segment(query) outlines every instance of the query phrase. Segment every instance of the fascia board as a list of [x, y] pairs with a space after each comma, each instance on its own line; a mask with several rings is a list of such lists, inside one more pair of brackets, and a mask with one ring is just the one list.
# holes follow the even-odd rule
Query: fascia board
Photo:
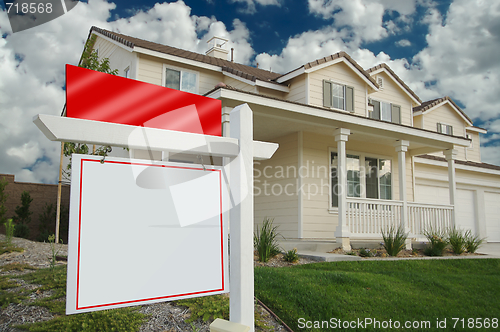
[[418, 116], [423, 114], [423, 112], [421, 111], [417, 111], [419, 112], [413, 112], [413, 117]]
[[377, 70], [370, 73], [369, 72], [370, 76], [379, 74], [381, 72], [385, 72], [397, 86], [407, 94], [412, 100], [415, 104], [420, 105], [422, 104], [411, 94], [407, 91], [407, 89], [402, 86], [398, 80], [394, 78], [392, 74], [384, 68], [381, 68]]
[[347, 123], [353, 126], [358, 126], [375, 128], [401, 135], [408, 135], [409, 138], [402, 137], [398, 138], [413, 141], [418, 141], [422, 138], [438, 141], [441, 143], [450, 144], [467, 147], [470, 145], [470, 141], [465, 138], [440, 134], [436, 132], [426, 131], [421, 129], [408, 127], [381, 121], [377, 121], [364, 117], [318, 109], [305, 105], [301, 105], [269, 98], [227, 89], [219, 89], [206, 97], [221, 99], [222, 98], [232, 99], [242, 103], [246, 103], [260, 105], [312, 116]]
[[189, 65], [210, 70], [218, 72], [222, 72], [222, 68], [218, 66], [203, 63], [198, 61], [187, 59], [180, 57], [148, 49], [136, 46], [132, 49], [138, 53], [148, 55], [159, 58]]
[[303, 65], [302, 67], [298, 68], [295, 70], [286, 74], [285, 75], [280, 77], [276, 80], [278, 83], [282, 83], [294, 78], [304, 73], [305, 73], [305, 69]]
[[473, 127], [466, 127], [467, 132], [468, 131], [471, 131], [483, 134], [486, 134], [487, 132], [487, 130], [481, 128]]
[[424, 114], [427, 114], [437, 109], [447, 103], [448, 104], [449, 104], [456, 113], [470, 126], [474, 125], [465, 117], [464, 116], [461, 111], [457, 109], [454, 105], [447, 100], [446, 100], [425, 111]]
[[[455, 163], [455, 168], [458, 169], [469, 171], [477, 172], [486, 174], [499, 175], [500, 175], [500, 171], [498, 170], [489, 169], [485, 168], [477, 167]], [[417, 156], [415, 156], [414, 160], [416, 164], [417, 163], [435, 166], [448, 167], [448, 163], [443, 161], [427, 159], [425, 158], [420, 158]]]
[[289, 89], [287, 86], [283, 86], [272, 83], [267, 82], [259, 80], [255, 80], [257, 81], [255, 82], [257, 86], [275, 90], [283, 92], [289, 93], [290, 90]]
[[110, 38], [95, 31], [92, 31], [92, 34], [96, 35], [96, 36], [105, 40], [117, 46], [118, 46], [127, 51], [131, 52], [135, 49], [133, 49], [117, 41]]

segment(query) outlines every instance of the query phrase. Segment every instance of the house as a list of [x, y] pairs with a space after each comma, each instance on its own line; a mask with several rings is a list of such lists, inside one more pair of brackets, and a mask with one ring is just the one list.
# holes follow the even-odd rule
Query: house
[[[348, 250], [352, 244], [369, 241], [380, 242], [381, 230], [393, 225], [403, 224], [413, 242], [422, 240], [425, 229], [456, 226], [471, 231], [490, 242], [500, 242], [500, 167], [480, 162], [480, 135], [487, 131], [474, 126], [470, 118], [449, 97], [423, 102], [385, 63], [365, 70], [346, 53], [342, 52], [305, 64], [287, 73], [282, 74], [232, 62], [221, 38], [213, 38], [209, 49], [205, 55], [151, 42], [98, 28], [92, 26], [89, 35], [100, 58], [109, 58], [111, 67], [125, 77], [203, 95], [221, 100], [223, 134], [227, 135], [228, 112], [237, 105], [247, 103], [254, 112], [254, 139], [279, 143], [280, 147], [270, 160], [254, 163], [255, 183], [255, 225], [260, 224], [265, 216], [273, 218], [288, 246], [321, 244], [333, 248], [339, 245]], [[158, 151], [156, 158], [175, 160], [187, 157], [167, 156]], [[139, 150], [133, 156], [140, 156]]]

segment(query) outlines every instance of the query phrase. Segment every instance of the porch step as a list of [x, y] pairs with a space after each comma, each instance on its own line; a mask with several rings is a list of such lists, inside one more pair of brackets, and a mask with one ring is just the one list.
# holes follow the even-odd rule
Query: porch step
[[354, 261], [361, 260], [361, 257], [348, 255], [338, 254], [327, 253], [312, 251], [303, 250], [299, 250], [298, 253], [299, 257], [308, 258], [313, 260], [325, 262], [344, 261]]

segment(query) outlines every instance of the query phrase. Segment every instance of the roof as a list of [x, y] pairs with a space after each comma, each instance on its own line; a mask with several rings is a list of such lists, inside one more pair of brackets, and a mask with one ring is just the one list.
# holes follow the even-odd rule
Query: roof
[[463, 117], [469, 121], [472, 126], [473, 121], [469, 118], [461, 108], [457, 106], [455, 102], [450, 98], [451, 97], [446, 96], [444, 97], [435, 99], [424, 102], [419, 106], [413, 108], [413, 112], [420, 112], [424, 113], [429, 110], [440, 104], [445, 102], [449, 102], [460, 112]]
[[281, 74], [229, 61], [177, 48], [161, 44], [148, 41], [103, 29], [93, 26], [90, 31], [91, 34], [94, 31], [120, 43], [130, 48], [139, 47], [196, 61], [221, 67], [223, 71], [233, 74], [252, 81], [260, 80], [277, 84], [274, 80], [281, 75]]
[[420, 103], [422, 103], [421, 99], [418, 96], [414, 91], [410, 89], [406, 83], [402, 80], [400, 78], [387, 64], [383, 63], [380, 64], [366, 70], [367, 73], [371, 73], [376, 71], [380, 69], [384, 69], [388, 71], [394, 78], [399, 83], [403, 86], [406, 91], [410, 94]]
[[316, 66], [332, 61], [342, 58], [346, 59], [352, 65], [368, 80], [376, 87], [378, 88], [378, 85], [374, 79], [355, 61], [345, 52], [341, 51], [332, 55], [327, 56], [305, 64], [289, 72], [284, 74], [277, 78], [283, 77], [299, 69], [303, 68], [306, 70], [311, 69]]
[[[464, 165], [483, 168], [489, 169], [496, 170], [500, 171], [500, 166], [495, 165], [491, 164], [483, 163], [468, 161], [460, 160], [456, 159], [454, 163]], [[432, 155], [420, 155], [416, 157], [427, 159], [445, 162], [447, 162], [446, 158], [434, 156]]]

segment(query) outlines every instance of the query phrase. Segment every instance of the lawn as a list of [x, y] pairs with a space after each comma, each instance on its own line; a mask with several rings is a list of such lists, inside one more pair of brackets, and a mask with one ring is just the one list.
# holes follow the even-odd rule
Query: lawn
[[[475, 330], [499, 330], [500, 308], [500, 259], [454, 259], [449, 260], [366, 261], [322, 263], [280, 268], [255, 267], [255, 294], [295, 331], [332, 331], [349, 325], [348, 331], [369, 331], [392, 330], [385, 327], [400, 325], [400, 330], [409, 330], [404, 325], [409, 323], [412, 331]], [[436, 329], [438, 322], [442, 328]]]

